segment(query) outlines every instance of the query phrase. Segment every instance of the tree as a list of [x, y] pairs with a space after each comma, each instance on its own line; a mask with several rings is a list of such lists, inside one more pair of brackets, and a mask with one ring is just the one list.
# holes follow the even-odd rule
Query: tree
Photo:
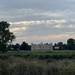
[[67, 44], [63, 44], [63, 50], [67, 50]]
[[20, 44], [18, 43], [16, 43], [13, 48], [16, 50], [19, 50], [20, 48]]
[[75, 48], [75, 40], [71, 38], [67, 40], [68, 51], [69, 50], [74, 50]]
[[67, 44], [63, 44], [63, 42], [57, 42], [59, 43], [55, 43], [53, 47], [55, 51], [56, 50], [67, 50]]
[[59, 50], [63, 50], [63, 42], [59, 42], [58, 44], [59, 48]]
[[9, 23], [5, 21], [1, 21], [0, 24], [0, 50], [1, 52], [5, 52], [6, 50], [6, 46], [7, 48], [8, 43], [11, 43], [15, 38], [15, 34], [14, 36], [13, 32], [10, 32], [9, 29], [10, 24]]
[[20, 50], [30, 50], [31, 49], [30, 45], [27, 44], [29, 43], [23, 42], [20, 47]]

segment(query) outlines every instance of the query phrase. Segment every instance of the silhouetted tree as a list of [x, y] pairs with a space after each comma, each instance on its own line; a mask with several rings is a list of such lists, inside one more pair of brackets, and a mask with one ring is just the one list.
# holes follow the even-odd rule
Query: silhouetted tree
[[9, 28], [10, 24], [9, 23], [5, 21], [1, 21], [0, 24], [0, 51], [2, 52], [6, 52], [6, 48], [9, 42], [10, 44], [13, 40], [14, 38], [15, 40], [15, 35], [13, 33], [9, 31]]
[[53, 47], [54, 50], [59, 50], [59, 47], [57, 43], [55, 43]]
[[20, 47], [21, 50], [29, 50], [29, 46], [28, 43], [24, 42], [23, 42]]
[[15, 49], [13, 50], [20, 50], [20, 44], [18, 43], [16, 43], [13, 48]]
[[57, 50], [63, 50], [63, 42], [59, 42], [54, 44], [54, 49]]
[[58, 44], [59, 48], [59, 50], [63, 50], [63, 42], [59, 42]]
[[68, 49], [67, 44], [63, 44], [63, 50], [67, 50]]
[[75, 40], [71, 38], [67, 40], [67, 44], [68, 50], [74, 50], [75, 48]]

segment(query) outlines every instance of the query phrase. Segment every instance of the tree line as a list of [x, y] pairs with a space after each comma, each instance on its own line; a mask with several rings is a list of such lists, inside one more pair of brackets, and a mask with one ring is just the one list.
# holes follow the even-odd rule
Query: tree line
[[[75, 50], [75, 39], [71, 38], [68, 39], [66, 44], [62, 42], [55, 43], [53, 46], [53, 50]], [[31, 45], [27, 44], [29, 43], [23, 42], [22, 43], [22, 44], [17, 43], [14, 45], [13, 43], [11, 46], [11, 43], [8, 47], [8, 50], [26, 50], [24, 51], [29, 50], [31, 50]]]
[[67, 41], [67, 44], [65, 44], [62, 42], [55, 43], [53, 47], [54, 50], [75, 50], [75, 39], [71, 38], [70, 37]]
[[17, 43], [15, 44], [9, 44], [8, 46], [8, 50], [17, 50], [15, 51], [23, 50], [27, 50], [25, 51], [30, 50], [31, 50], [31, 45], [27, 44], [29, 43], [23, 42], [22, 43], [22, 44]]

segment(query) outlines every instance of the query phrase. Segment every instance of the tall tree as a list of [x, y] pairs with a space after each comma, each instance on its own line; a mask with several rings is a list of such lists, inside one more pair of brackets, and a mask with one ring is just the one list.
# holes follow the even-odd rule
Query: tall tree
[[68, 51], [69, 50], [74, 50], [75, 48], [75, 40], [71, 38], [67, 40]]
[[1, 21], [0, 24], [0, 51], [5, 52], [6, 50], [6, 46], [7, 48], [8, 43], [11, 43], [15, 38], [15, 34], [14, 36], [13, 32], [10, 32], [9, 29], [10, 24], [9, 23], [5, 21]]

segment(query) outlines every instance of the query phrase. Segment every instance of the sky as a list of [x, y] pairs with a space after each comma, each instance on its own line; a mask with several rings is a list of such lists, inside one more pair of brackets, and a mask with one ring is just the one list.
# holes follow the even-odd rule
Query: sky
[[53, 43], [62, 42], [66, 43], [69, 38], [75, 38], [75, 0], [0, 0], [0, 21], [6, 21], [10, 23], [10, 31], [14, 33], [16, 37], [16, 39], [12, 42], [15, 43], [22, 43], [24, 41], [30, 44], [33, 43], [42, 43], [40, 42], [47, 43], [51, 43], [51, 42]]

